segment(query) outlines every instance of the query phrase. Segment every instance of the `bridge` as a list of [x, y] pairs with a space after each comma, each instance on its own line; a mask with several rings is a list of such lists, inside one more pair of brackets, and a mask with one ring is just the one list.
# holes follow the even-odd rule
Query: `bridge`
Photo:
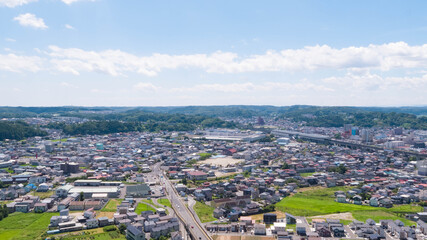
[[[290, 136], [304, 140], [323, 144], [336, 145], [347, 147], [355, 149], [360, 149], [372, 151], [385, 150], [389, 150], [380, 146], [368, 145], [360, 143], [356, 143], [333, 139], [329, 136], [326, 135], [316, 134], [303, 133], [295, 131], [281, 130], [276, 130], [272, 131], [273, 135], [281, 137]], [[391, 151], [394, 153], [401, 154], [408, 157], [411, 156], [415, 156], [418, 160], [427, 159], [427, 154], [410, 151], [399, 149], [394, 149], [389, 151]]]

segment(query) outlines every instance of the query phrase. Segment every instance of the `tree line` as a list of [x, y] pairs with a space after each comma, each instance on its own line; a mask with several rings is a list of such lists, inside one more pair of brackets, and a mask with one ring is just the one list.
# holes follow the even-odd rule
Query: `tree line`
[[172, 131], [193, 131], [200, 127], [203, 128], [237, 128], [237, 123], [225, 121], [218, 118], [212, 118], [204, 116], [197, 116], [178, 114], [151, 114], [141, 113], [136, 115], [124, 115], [112, 117], [104, 116], [99, 117], [110, 119], [97, 120], [93, 120], [82, 123], [69, 124], [65, 123], [51, 123], [47, 125], [48, 128], [57, 129], [61, 129], [66, 135], [91, 135], [108, 134], [122, 132], [144, 131], [149, 132]]
[[31, 126], [28, 124], [24, 122], [20, 121], [0, 121], [0, 141], [7, 139], [21, 140], [29, 137], [40, 136], [46, 136], [47, 134], [46, 132], [37, 127]]
[[419, 116], [407, 113], [385, 112], [350, 111], [337, 108], [322, 108], [308, 109], [301, 109], [298, 111], [290, 112], [283, 115], [285, 117], [291, 118], [292, 120], [305, 123], [305, 125], [317, 127], [341, 127], [345, 124], [352, 124], [361, 127], [402, 127], [408, 129], [416, 129], [427, 130], [427, 116]]

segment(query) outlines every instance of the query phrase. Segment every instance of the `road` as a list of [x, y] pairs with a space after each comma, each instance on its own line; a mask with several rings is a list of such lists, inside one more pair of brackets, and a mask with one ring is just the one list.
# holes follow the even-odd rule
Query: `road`
[[351, 228], [347, 225], [345, 225], [344, 228], [345, 228], [345, 232], [346, 232], [349, 238], [354, 239], [360, 238], [351, 230]]
[[196, 239], [205, 240], [210, 240], [212, 239], [200, 223], [198, 223], [189, 210], [185, 205], [184, 201], [179, 197], [170, 180], [165, 177], [163, 175], [160, 169], [160, 164], [153, 165], [153, 173], [158, 176], [163, 176], [163, 178], [161, 178], [161, 184], [164, 185], [169, 199], [173, 208], [174, 208], [176, 214], [181, 217], [183, 222], [188, 226], [188, 228], [192, 235], [196, 237]]

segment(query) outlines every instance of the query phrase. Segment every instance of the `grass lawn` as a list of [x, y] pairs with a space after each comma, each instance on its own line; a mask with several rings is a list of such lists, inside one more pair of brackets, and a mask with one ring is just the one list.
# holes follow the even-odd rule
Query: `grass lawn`
[[29, 239], [27, 240], [38, 239], [46, 231], [50, 222], [50, 218], [55, 215], [59, 215], [59, 213], [45, 213], [41, 214], [31, 213], [12, 213], [6, 218], [0, 221], [0, 239], [5, 240], [16, 239], [22, 240]]
[[406, 224], [412, 224], [414, 223], [403, 218], [404, 213], [415, 213], [421, 211], [423, 207], [406, 205], [396, 206], [389, 209], [343, 203], [335, 202], [334, 192], [339, 190], [343, 191], [347, 191], [349, 187], [336, 187], [332, 188], [317, 188], [306, 191], [300, 192], [292, 196], [283, 199], [275, 205], [277, 210], [299, 216], [313, 216], [337, 213], [351, 212], [355, 219], [362, 221], [371, 218], [376, 221], [383, 219], [400, 219]]
[[7, 172], [13, 174], [14, 173], [13, 170], [9, 170], [9, 168], [0, 168], [6, 170]]
[[169, 199], [158, 199], [158, 203], [171, 208], [172, 207], [170, 202]]
[[50, 141], [54, 142], [58, 142], [61, 141], [62, 142], [66, 142], [67, 140], [67, 138], [64, 138], [60, 139], [55, 139]]
[[141, 202], [142, 203], [138, 203], [137, 208], [136, 206], [135, 213], [137, 213], [138, 215], [143, 211], [151, 211], [156, 212], [156, 209], [153, 208], [145, 203]]
[[296, 224], [287, 224], [286, 227], [286, 229], [292, 229], [295, 233], [296, 231]]
[[117, 210], [117, 206], [120, 205], [123, 200], [124, 199], [110, 199], [107, 204], [106, 204], [104, 208], [101, 209], [101, 212], [116, 212]]
[[309, 173], [300, 173], [300, 176], [303, 177], [309, 177], [315, 174], [317, 172], [311, 172]]
[[154, 203], [152, 199], [148, 200], [146, 199], [142, 199], [141, 201], [152, 205], [153, 206], [157, 208], [161, 208], [164, 207], [158, 204]]
[[202, 223], [207, 222], [209, 222], [217, 220], [217, 219], [213, 217], [213, 214], [214, 208], [198, 201], [197, 201], [194, 207], [194, 210], [200, 219], [200, 220]]
[[155, 206], [156, 206], [158, 205], [154, 203], [152, 199], [147, 200], [149, 199], [142, 199], [141, 201], [152, 205]]
[[40, 192], [33, 191], [29, 194], [31, 195], [40, 197], [40, 199], [44, 199], [49, 197], [52, 196], [53, 192], [54, 194], [54, 191]]

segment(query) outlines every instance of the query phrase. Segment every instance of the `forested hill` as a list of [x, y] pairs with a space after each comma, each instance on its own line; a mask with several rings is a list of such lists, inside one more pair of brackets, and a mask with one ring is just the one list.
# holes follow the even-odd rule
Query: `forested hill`
[[24, 139], [28, 137], [40, 136], [44, 136], [48, 134], [47, 133], [35, 127], [29, 125], [23, 122], [18, 121], [12, 122], [4, 121], [0, 121], [0, 141], [2, 141], [6, 139], [12, 139], [19, 140]]
[[167, 131], [191, 131], [199, 128], [235, 128], [239, 126], [235, 123], [230, 121], [225, 121], [218, 118], [213, 118], [205, 116], [176, 114], [157, 114], [136, 112], [132, 114], [102, 115], [98, 116], [99, 119], [77, 124], [53, 123], [46, 126], [49, 128], [62, 129], [65, 134], [74, 135], [84, 135], [107, 134], [119, 132], [142, 131], [152, 132]]
[[303, 123], [308, 126], [331, 127], [340, 127], [347, 123], [362, 127], [386, 126], [416, 129], [427, 129], [427, 107], [327, 107], [300, 105], [288, 106], [253, 106], [233, 105], [231, 106], [197, 106], [175, 107], [0, 107], [0, 117], [16, 118], [29, 117], [51, 117], [58, 116], [79, 117], [93, 120], [93, 122], [84, 124], [75, 124], [68, 126], [54, 126], [62, 129], [66, 132], [78, 134], [95, 134], [110, 133], [114, 128], [123, 131], [162, 131], [166, 130], [173, 131], [186, 131], [195, 129], [199, 127], [214, 127], [235, 128], [237, 124], [221, 119], [246, 118], [265, 116], [279, 118], [286, 117]]
[[318, 110], [306, 111], [304, 110], [289, 112], [282, 115], [292, 119], [295, 121], [304, 122], [305, 125], [319, 127], [341, 127], [345, 124], [353, 124], [354, 126], [365, 127], [402, 127], [408, 129], [418, 129], [427, 130], [427, 116], [417, 116], [413, 114], [389, 112], [390, 113], [380, 112], [358, 111], [354, 112], [342, 111], [335, 109], [316, 109]]

